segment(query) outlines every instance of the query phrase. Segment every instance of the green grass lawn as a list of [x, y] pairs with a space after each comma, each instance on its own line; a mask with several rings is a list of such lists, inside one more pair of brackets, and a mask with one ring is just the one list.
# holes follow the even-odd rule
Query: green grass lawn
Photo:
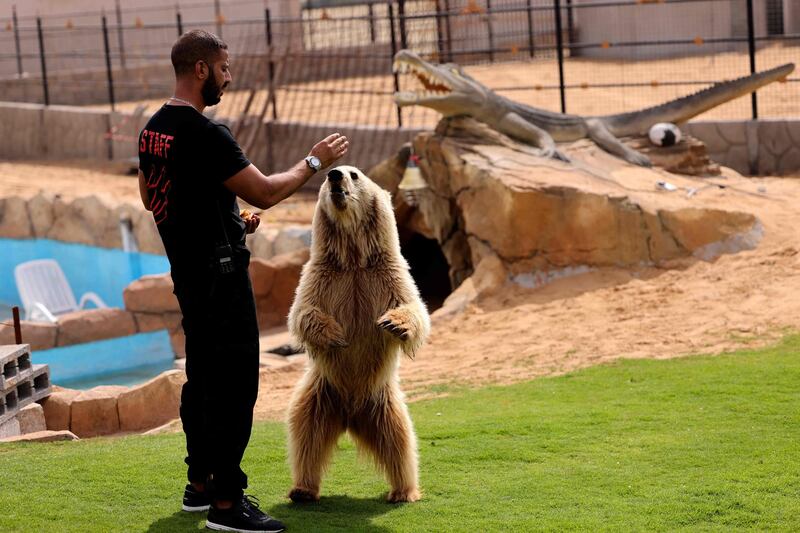
[[[257, 424], [244, 462], [251, 477], [250, 491], [259, 497], [264, 508], [287, 523], [291, 531], [489, 531], [588, 530], [642, 531], [661, 530], [800, 530], [800, 337], [790, 337], [774, 348], [713, 357], [696, 357], [666, 361], [626, 361], [517, 385], [455, 392], [449, 397], [410, 405], [419, 437], [423, 500], [416, 504], [390, 505], [381, 500], [388, 487], [345, 438], [324, 484], [321, 504], [304, 506], [290, 505], [284, 496], [290, 487], [282, 423]], [[0, 445], [0, 531], [181, 531], [202, 528], [204, 517], [178, 512], [184, 482], [183, 437], [178, 435], [98, 439], [69, 443]]]

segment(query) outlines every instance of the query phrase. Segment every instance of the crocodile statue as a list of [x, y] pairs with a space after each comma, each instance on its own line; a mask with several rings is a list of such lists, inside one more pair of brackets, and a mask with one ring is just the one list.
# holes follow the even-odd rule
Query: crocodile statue
[[767, 84], [787, 77], [794, 69], [794, 64], [787, 64], [733, 80], [721, 82], [693, 94], [656, 106], [637, 111], [605, 116], [589, 117], [551, 112], [518, 103], [497, 94], [468, 75], [458, 65], [451, 63], [438, 65], [427, 62], [411, 51], [401, 50], [394, 56], [393, 71], [400, 74], [415, 74], [424, 87], [424, 91], [396, 92], [393, 98], [398, 106], [420, 105], [436, 110], [445, 117], [468, 115], [513, 138], [541, 149], [542, 155], [568, 161], [567, 157], [558, 151], [555, 143], [573, 141], [588, 137], [605, 150], [631, 163], [643, 166], [650, 166], [649, 158], [620, 142], [617, 137], [645, 134], [655, 124], [661, 122], [682, 123], [714, 107], [751, 92]]

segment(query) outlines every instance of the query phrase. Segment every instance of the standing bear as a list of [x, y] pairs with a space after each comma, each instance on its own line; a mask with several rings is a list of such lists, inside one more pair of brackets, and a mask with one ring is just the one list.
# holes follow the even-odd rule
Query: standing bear
[[295, 502], [318, 501], [321, 479], [340, 435], [348, 430], [359, 448], [373, 456], [378, 467], [385, 472], [392, 487], [386, 499], [391, 502], [411, 502], [419, 499], [416, 435], [397, 379], [401, 351], [412, 359], [430, 331], [430, 319], [401, 252], [390, 195], [354, 167], [340, 166], [329, 171], [320, 191], [313, 222], [310, 261], [304, 266], [288, 321], [290, 331], [308, 350], [310, 365], [294, 391], [288, 414], [289, 452], [294, 485], [288, 496]]

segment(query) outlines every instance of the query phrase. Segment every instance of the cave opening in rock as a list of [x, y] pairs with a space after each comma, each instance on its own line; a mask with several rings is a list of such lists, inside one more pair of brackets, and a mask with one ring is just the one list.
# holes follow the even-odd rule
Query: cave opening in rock
[[409, 232], [409, 235], [401, 235], [401, 252], [409, 264], [411, 274], [430, 313], [439, 308], [452, 291], [449, 273], [449, 265], [436, 239], [429, 239], [418, 233]]

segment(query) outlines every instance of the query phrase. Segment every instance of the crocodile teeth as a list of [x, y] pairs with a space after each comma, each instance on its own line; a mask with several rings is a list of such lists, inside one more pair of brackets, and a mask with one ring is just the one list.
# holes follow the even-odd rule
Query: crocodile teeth
[[394, 61], [392, 67], [393, 74], [394, 73], [404, 74], [408, 72], [411, 66], [407, 63], [403, 61]]

